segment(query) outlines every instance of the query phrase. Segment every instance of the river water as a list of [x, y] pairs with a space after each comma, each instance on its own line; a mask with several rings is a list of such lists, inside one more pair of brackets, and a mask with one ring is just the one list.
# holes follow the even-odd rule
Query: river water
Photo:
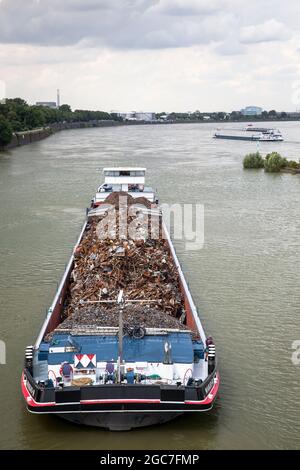
[[[256, 150], [256, 143], [213, 140], [213, 124], [185, 124], [181, 125], [116, 127], [64, 131], [40, 142], [0, 154], [0, 304], [1, 322], [0, 339], [6, 343], [6, 365], [0, 365], [1, 379], [0, 399], [1, 415], [0, 448], [21, 449], [233, 449], [298, 448], [300, 443], [300, 365], [292, 364], [293, 342], [300, 339], [300, 238], [300, 175], [267, 174], [262, 171], [244, 171], [241, 163], [246, 152]], [[31, 415], [26, 412], [19, 386], [24, 348], [35, 339], [84, 220], [85, 210], [97, 186], [102, 180], [101, 167], [118, 165], [145, 166], [148, 170], [148, 183], [157, 188], [162, 203], [202, 203], [205, 208], [205, 243], [202, 250], [186, 252], [184, 242], [174, 243], [207, 332], [214, 336], [220, 360], [221, 384], [220, 395], [214, 410], [208, 414], [184, 416], [164, 425], [121, 433], [115, 433], [95, 428], [78, 427], [53, 417]], [[261, 143], [262, 153], [277, 150], [290, 159], [300, 157], [300, 123], [279, 123], [285, 138], [285, 143]], [[238, 124], [227, 124], [228, 128], [241, 128]]]

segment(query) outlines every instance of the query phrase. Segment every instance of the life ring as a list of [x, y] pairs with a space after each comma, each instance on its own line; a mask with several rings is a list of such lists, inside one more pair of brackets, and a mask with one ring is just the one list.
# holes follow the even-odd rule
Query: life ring
[[63, 375], [63, 367], [65, 364], [69, 364], [68, 365], [70, 368], [70, 377], [73, 373], [73, 369], [72, 365], [67, 362], [64, 362], [61, 366], [59, 370], [60, 376], [63, 377], [67, 377]]
[[145, 336], [146, 332], [145, 329], [139, 326], [135, 326], [132, 331], [132, 337], [136, 339], [141, 339]]
[[[190, 368], [188, 368], [185, 373], [184, 376], [183, 380], [183, 384], [185, 387], [188, 382], [189, 378], [191, 378], [193, 375], [193, 370]], [[190, 370], [191, 374], [190, 377], [187, 377], [187, 374]]]

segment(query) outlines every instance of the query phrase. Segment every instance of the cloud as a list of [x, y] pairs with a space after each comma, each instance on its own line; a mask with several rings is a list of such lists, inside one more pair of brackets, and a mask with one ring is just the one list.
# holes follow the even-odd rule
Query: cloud
[[0, 0], [0, 80], [6, 81], [9, 96], [23, 96], [30, 101], [54, 99], [56, 88], [61, 88], [64, 100], [76, 107], [129, 110], [134, 109], [175, 110], [198, 109], [204, 110], [229, 109], [239, 109], [252, 102], [267, 108], [291, 108], [292, 82], [299, 79], [299, 53], [300, 35], [298, 28], [300, 13], [300, 0], [253, 0], [245, 6], [240, 0]]
[[185, 15], [189, 16], [192, 15], [203, 15], [210, 14], [217, 11], [220, 7], [223, 2], [219, 0], [161, 0], [153, 7], [153, 11], [159, 12], [170, 15], [180, 16]]
[[48, 46], [63, 46], [77, 44], [84, 41], [88, 44], [123, 49], [149, 49], [181, 47], [188, 47], [197, 44], [206, 44], [212, 41], [218, 40], [226, 35], [226, 29], [232, 26], [233, 15], [229, 12], [219, 13], [216, 8], [222, 0], [213, 0], [209, 2], [202, 0], [141, 0], [66, 0], [62, 2], [58, 0], [3, 0], [0, 4], [0, 42], [7, 43], [32, 44]]
[[[235, 0], [66, 0], [1, 0], [0, 5], [0, 43], [33, 44], [47, 46], [65, 46], [82, 44], [123, 49], [152, 49], [182, 47], [188, 47], [222, 41], [217, 49], [220, 54], [238, 54], [246, 51], [238, 44], [250, 44], [271, 41], [286, 40], [289, 36], [287, 27], [276, 18], [265, 18], [266, 12], [273, 11], [269, 9], [270, 0], [252, 0], [251, 5], [247, 10], [248, 16], [240, 9], [240, 3]], [[259, 11], [265, 21], [260, 24], [253, 23]], [[281, 7], [276, 14], [281, 15]]]
[[288, 31], [286, 26], [282, 23], [274, 19], [271, 19], [263, 23], [256, 25], [252, 25], [241, 28], [240, 37], [241, 42], [245, 44], [253, 44], [265, 42], [280, 41], [284, 41], [289, 39], [290, 35]]
[[232, 56], [241, 55], [246, 53], [245, 46], [245, 45], [240, 43], [237, 37], [232, 33], [228, 35], [228, 36], [225, 40], [219, 43], [214, 49], [218, 54], [226, 56]]

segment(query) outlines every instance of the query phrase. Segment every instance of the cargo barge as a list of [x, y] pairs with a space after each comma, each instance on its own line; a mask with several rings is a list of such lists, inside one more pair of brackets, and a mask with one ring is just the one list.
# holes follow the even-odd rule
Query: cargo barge
[[232, 140], [251, 141], [259, 141], [259, 135], [246, 135], [232, 134], [220, 133], [218, 132], [214, 134], [214, 138], [219, 139]]
[[259, 128], [255, 128], [251, 131], [255, 133], [250, 136], [250, 129], [245, 129], [245, 133], [239, 133], [233, 134], [221, 132], [216, 132], [213, 137], [217, 139], [234, 140], [244, 141], [267, 142], [281, 142], [284, 140], [282, 135], [280, 131], [275, 129], [271, 129], [259, 130]]
[[252, 132], [267, 133], [275, 129], [271, 128], [257, 127], [253, 126], [253, 124], [249, 124], [249, 126], [248, 124], [244, 130], [248, 132]]
[[[98, 189], [87, 212], [86, 219], [54, 299], [34, 345], [28, 346], [25, 352], [25, 361], [21, 381], [22, 392], [28, 409], [31, 413], [56, 415], [75, 423], [117, 430], [124, 430], [166, 422], [184, 413], [204, 412], [212, 409], [219, 389], [219, 378], [215, 346], [212, 338], [206, 336], [170, 237], [162, 218], [155, 192], [152, 188], [145, 186], [145, 168], [104, 168], [105, 182]], [[132, 239], [120, 233], [124, 207], [120, 205], [121, 198], [125, 205], [127, 222], [131, 223], [139, 216], [137, 227], [140, 237]], [[104, 238], [99, 235], [99, 228], [110, 214], [117, 215], [117, 235]], [[146, 236], [149, 216], [157, 221], [157, 236]]]

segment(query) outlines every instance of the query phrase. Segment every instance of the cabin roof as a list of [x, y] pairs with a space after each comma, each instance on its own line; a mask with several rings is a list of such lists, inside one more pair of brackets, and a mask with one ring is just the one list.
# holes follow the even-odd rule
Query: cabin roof
[[108, 168], [103, 168], [103, 172], [110, 171], [146, 171], [146, 168], [136, 167], [110, 167]]

